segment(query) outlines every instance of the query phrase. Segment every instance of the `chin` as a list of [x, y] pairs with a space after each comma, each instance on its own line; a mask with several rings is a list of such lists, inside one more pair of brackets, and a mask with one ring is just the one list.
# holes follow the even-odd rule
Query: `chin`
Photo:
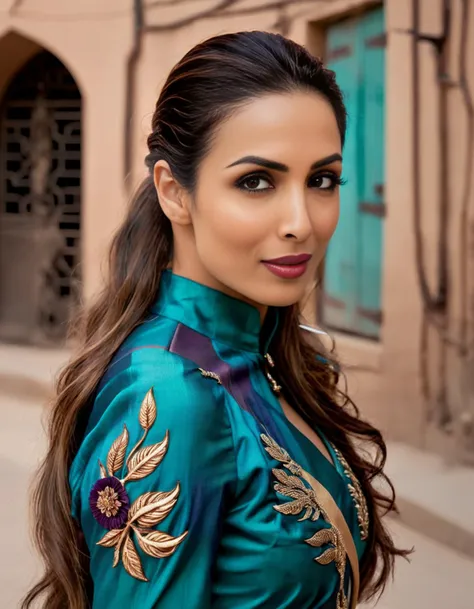
[[283, 285], [272, 289], [267, 289], [259, 295], [258, 302], [264, 306], [275, 307], [286, 307], [294, 305], [302, 301], [306, 293], [305, 286], [301, 287]]

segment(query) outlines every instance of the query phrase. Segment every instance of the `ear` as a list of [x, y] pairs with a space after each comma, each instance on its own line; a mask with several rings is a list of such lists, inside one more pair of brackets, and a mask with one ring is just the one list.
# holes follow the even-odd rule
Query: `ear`
[[160, 204], [164, 213], [173, 224], [187, 225], [191, 223], [191, 216], [189, 212], [190, 197], [186, 190], [177, 182], [172, 173], [169, 164], [163, 160], [159, 160], [154, 167], [154, 182]]

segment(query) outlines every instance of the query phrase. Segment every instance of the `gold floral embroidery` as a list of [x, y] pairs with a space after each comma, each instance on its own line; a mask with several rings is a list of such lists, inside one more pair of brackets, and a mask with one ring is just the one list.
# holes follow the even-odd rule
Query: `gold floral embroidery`
[[278, 461], [294, 475], [289, 475], [281, 469], [273, 468], [272, 472], [277, 481], [274, 485], [275, 491], [293, 500], [281, 504], [275, 505], [274, 510], [286, 515], [296, 515], [305, 510], [304, 514], [299, 520], [304, 520], [311, 518], [314, 522], [321, 517], [329, 524], [328, 528], [321, 529], [310, 538], [304, 541], [312, 546], [320, 548], [324, 545], [330, 545], [314, 560], [322, 565], [335, 564], [339, 577], [339, 586], [336, 609], [348, 609], [349, 605], [348, 599], [345, 593], [345, 576], [347, 560], [347, 553], [341, 534], [331, 521], [327, 513], [319, 503], [314, 489], [306, 485], [303, 480], [309, 483], [305, 476], [305, 472], [297, 463], [292, 460], [287, 451], [282, 448], [269, 436], [261, 433], [261, 439], [265, 445], [265, 449], [273, 459]]
[[[187, 531], [176, 537], [152, 528], [165, 519], [175, 506], [180, 492], [179, 482], [171, 492], [147, 492], [138, 497], [130, 506], [128, 496], [125, 490], [126, 483], [144, 478], [154, 472], [165, 456], [168, 448], [169, 436], [168, 431], [161, 442], [140, 448], [156, 419], [157, 411], [152, 388], [143, 399], [139, 414], [139, 422], [144, 432], [140, 440], [131, 451], [126, 461], [126, 475], [121, 481], [116, 478], [115, 473], [123, 467], [129, 438], [127, 427], [125, 425], [122, 433], [115, 441], [109, 451], [107, 458], [107, 469], [99, 462], [102, 479], [95, 484], [91, 492], [90, 503], [94, 516], [99, 523], [109, 530], [96, 545], [114, 549], [113, 568], [122, 560], [125, 569], [132, 577], [144, 581], [148, 581], [144, 573], [141, 560], [132, 537], [132, 531], [136, 540], [143, 551], [150, 556], [157, 558], [170, 557], [189, 532]], [[121, 526], [112, 527], [115, 522]]]
[[344, 472], [351, 482], [347, 485], [354, 502], [357, 511], [358, 521], [362, 541], [368, 539], [369, 529], [369, 518], [367, 502], [359, 482], [347, 461], [340, 451], [332, 444], [335, 453], [343, 468]]
[[115, 516], [117, 515], [122, 504], [118, 499], [118, 494], [113, 488], [107, 487], [103, 491], [99, 491], [99, 498], [97, 502], [97, 506], [100, 511], [108, 517]]
[[216, 372], [207, 371], [201, 368], [198, 369], [203, 377], [208, 378], [215, 380], [218, 384], [222, 384], [222, 382], [218, 374], [214, 373]]
[[[281, 392], [282, 387], [278, 384], [269, 371], [267, 369], [266, 374], [266, 376], [271, 386], [272, 390], [275, 394], [280, 394]], [[272, 370], [275, 366], [275, 364], [273, 359], [269, 353], [265, 354], [265, 359]]]
[[275, 366], [274, 360], [273, 360], [272, 356], [268, 353], [266, 353], [265, 356], [265, 358], [271, 368], [274, 368]]

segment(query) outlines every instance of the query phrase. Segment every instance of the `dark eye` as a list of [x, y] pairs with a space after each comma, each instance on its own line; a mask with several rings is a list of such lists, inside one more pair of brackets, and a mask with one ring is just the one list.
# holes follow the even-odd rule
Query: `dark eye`
[[310, 187], [315, 188], [321, 190], [331, 191], [335, 190], [338, 185], [342, 185], [343, 181], [341, 177], [334, 173], [330, 172], [325, 172], [327, 173], [317, 174], [312, 177], [309, 182]]
[[243, 178], [237, 182], [237, 187], [243, 190], [250, 192], [259, 192], [269, 190], [272, 186], [268, 179], [262, 175], [254, 174], [255, 175], [250, 175]]

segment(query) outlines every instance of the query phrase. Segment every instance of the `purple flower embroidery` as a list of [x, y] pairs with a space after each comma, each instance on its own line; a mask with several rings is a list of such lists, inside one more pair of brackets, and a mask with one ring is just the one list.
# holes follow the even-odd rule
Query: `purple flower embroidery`
[[124, 487], [118, 478], [113, 476], [100, 479], [94, 485], [89, 496], [89, 504], [94, 518], [101, 526], [109, 530], [121, 528], [126, 523], [130, 506], [130, 501], [128, 496]]
[[[121, 434], [113, 443], [107, 455], [106, 468], [99, 460], [99, 467], [102, 478], [95, 483], [89, 495], [89, 503], [94, 519], [103, 527], [108, 530], [96, 545], [108, 548], [115, 547], [113, 567], [117, 566], [121, 560], [127, 573], [136, 579], [142, 581], [148, 581], [143, 569], [141, 558], [137, 551], [133, 533], [141, 549], [150, 556], [160, 558], [171, 556], [187, 535], [188, 530], [176, 537], [152, 528], [163, 520], [173, 509], [180, 493], [179, 482], [170, 492], [145, 492], [136, 499], [131, 506], [125, 487], [126, 482], [143, 479], [157, 469], [168, 449], [169, 435], [167, 430], [162, 441], [144, 448], [140, 448], [156, 419], [157, 411], [152, 388], [143, 399], [139, 413], [139, 422], [144, 434], [129, 453], [126, 462], [125, 457], [128, 448], [129, 434], [125, 424]], [[115, 477], [116, 472], [125, 469], [122, 481]], [[136, 520], [138, 527], [132, 526]]]

